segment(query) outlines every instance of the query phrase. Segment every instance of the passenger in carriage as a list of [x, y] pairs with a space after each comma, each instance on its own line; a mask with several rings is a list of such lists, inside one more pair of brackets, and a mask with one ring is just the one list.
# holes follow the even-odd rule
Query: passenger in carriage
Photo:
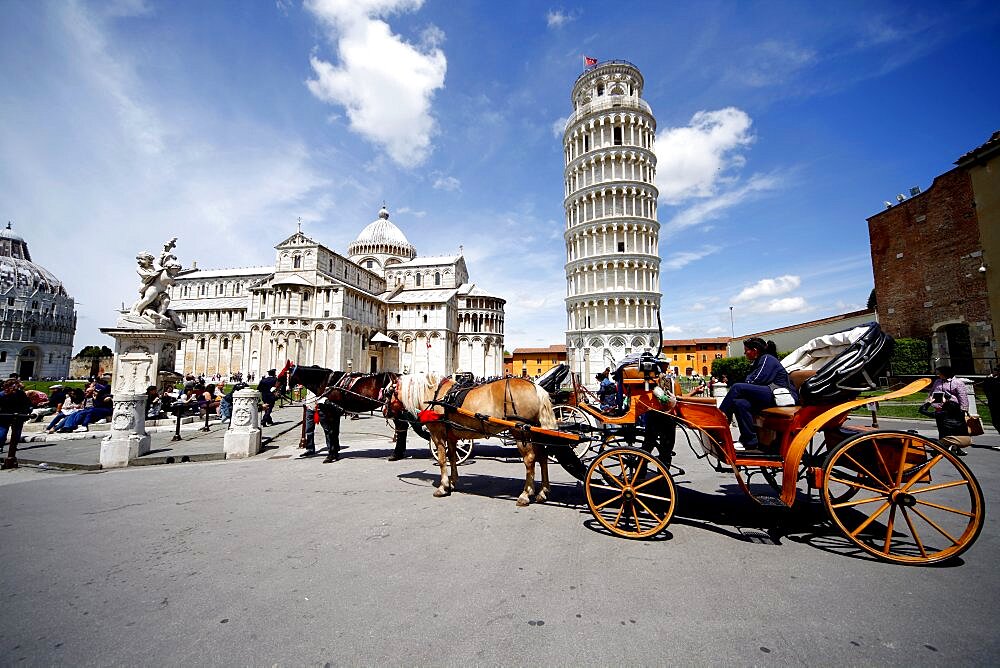
[[743, 341], [745, 357], [753, 363], [744, 383], [734, 383], [721, 403], [720, 408], [730, 420], [735, 415], [740, 433], [739, 442], [745, 450], [758, 450], [761, 446], [758, 440], [754, 422], [754, 414], [767, 408], [776, 406], [774, 390], [778, 388], [787, 388], [796, 404], [798, 400], [797, 390], [791, 382], [788, 374], [777, 358], [774, 343], [755, 337]]
[[617, 385], [610, 377], [610, 370], [606, 370], [597, 374], [596, 378], [599, 383], [599, 387], [597, 395], [600, 402], [602, 411], [612, 411], [618, 409], [618, 390]]

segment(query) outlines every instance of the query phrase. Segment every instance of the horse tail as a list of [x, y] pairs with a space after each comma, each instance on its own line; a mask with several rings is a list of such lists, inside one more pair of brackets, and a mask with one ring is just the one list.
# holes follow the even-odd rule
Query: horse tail
[[539, 404], [538, 418], [540, 427], [547, 429], [556, 429], [557, 424], [552, 405], [550, 396], [546, 390], [538, 385], [534, 385]]

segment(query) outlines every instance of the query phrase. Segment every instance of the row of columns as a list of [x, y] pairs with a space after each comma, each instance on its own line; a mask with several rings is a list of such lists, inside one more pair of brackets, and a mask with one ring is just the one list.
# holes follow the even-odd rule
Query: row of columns
[[573, 297], [585, 294], [607, 291], [618, 291], [631, 290], [645, 292], [659, 292], [658, 271], [653, 264], [647, 264], [643, 263], [635, 266], [630, 272], [628, 267], [615, 264], [611, 265], [580, 267], [573, 271], [567, 279], [568, 296]]
[[[647, 255], [658, 256], [658, 236], [650, 225], [609, 225], [582, 230], [574, 233], [567, 240], [568, 262], [601, 256], [613, 255], [620, 252], [649, 254]], [[624, 251], [618, 251], [618, 241], [625, 242]]]
[[598, 219], [626, 216], [656, 220], [658, 208], [656, 196], [652, 191], [641, 190], [632, 194], [622, 194], [599, 192], [592, 192], [568, 202], [564, 205], [567, 218], [567, 228]]
[[569, 307], [567, 318], [567, 329], [576, 331], [587, 329], [621, 329], [650, 328], [656, 326], [656, 320], [655, 316], [656, 306], [655, 302], [648, 300], [642, 300], [638, 302], [623, 300], [607, 300], [600, 304], [581, 304]]

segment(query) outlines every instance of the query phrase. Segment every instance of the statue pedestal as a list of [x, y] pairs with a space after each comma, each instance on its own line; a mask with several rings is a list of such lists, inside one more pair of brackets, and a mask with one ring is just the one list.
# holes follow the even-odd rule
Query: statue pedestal
[[123, 315], [115, 328], [102, 328], [101, 332], [116, 338], [112, 383], [113, 411], [111, 422], [111, 433], [102, 441], [100, 459], [103, 468], [128, 466], [129, 461], [147, 453], [150, 445], [150, 436], [145, 432], [146, 388], [154, 384], [161, 393], [175, 382], [174, 366], [178, 342], [191, 336], [175, 329], [156, 326], [142, 319]]
[[150, 436], [145, 432], [144, 421], [146, 406], [146, 398], [144, 394], [115, 394], [113, 400], [113, 409], [110, 434], [101, 441], [100, 460], [102, 468], [112, 468], [128, 466], [130, 461], [149, 452], [150, 446]]
[[154, 326], [143, 319], [125, 314], [120, 318], [115, 328], [101, 328], [101, 332], [115, 338], [116, 342], [114, 361], [112, 390], [114, 394], [144, 394], [148, 386], [155, 385], [162, 392], [161, 382], [168, 384], [176, 378], [174, 368], [178, 343], [192, 336], [172, 328]]
[[259, 410], [260, 392], [250, 389], [245, 389], [234, 392], [232, 414], [229, 428], [224, 436], [224, 450], [226, 459], [248, 458], [259, 453], [261, 449], [261, 432], [259, 420]]

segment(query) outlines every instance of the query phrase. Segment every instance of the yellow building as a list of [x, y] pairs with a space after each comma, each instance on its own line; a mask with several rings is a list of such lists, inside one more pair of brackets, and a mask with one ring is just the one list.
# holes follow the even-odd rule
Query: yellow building
[[716, 359], [720, 359], [726, 356], [727, 346], [730, 340], [728, 336], [712, 338], [683, 339], [679, 340], [663, 340], [662, 345], [663, 354], [670, 362], [675, 374], [686, 376], [700, 375], [707, 376], [711, 375], [712, 362]]
[[537, 377], [559, 363], [565, 363], [567, 359], [566, 344], [555, 344], [545, 348], [518, 348], [513, 351], [511, 370], [512, 375], [524, 377]]

